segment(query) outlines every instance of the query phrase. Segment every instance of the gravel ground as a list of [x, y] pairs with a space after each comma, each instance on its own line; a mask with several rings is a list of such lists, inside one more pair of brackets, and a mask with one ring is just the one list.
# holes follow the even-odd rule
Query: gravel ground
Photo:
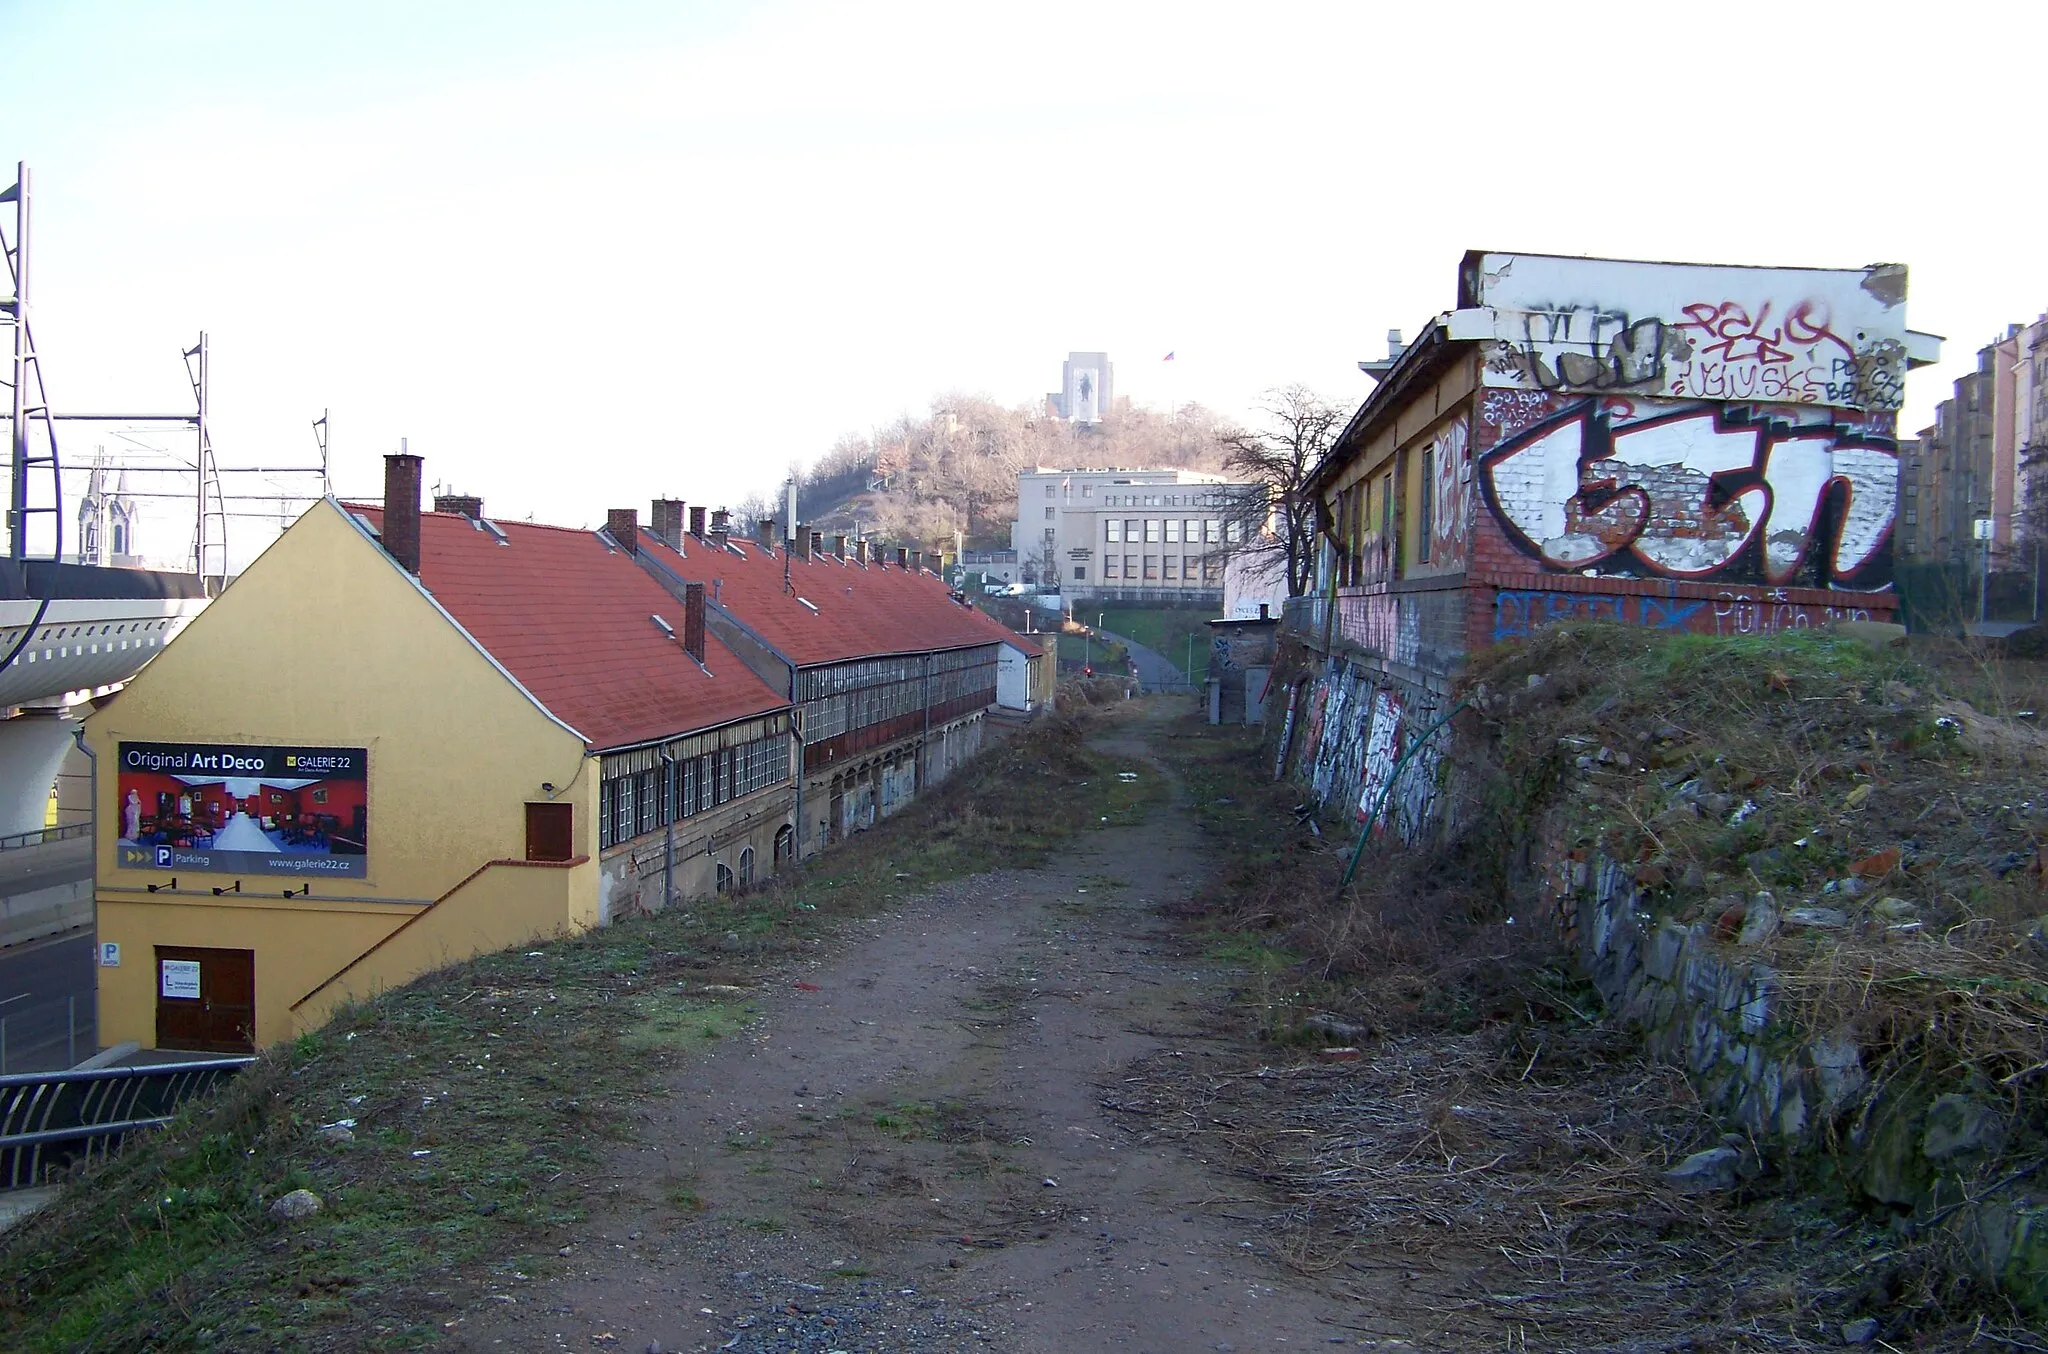
[[[1185, 813], [1157, 811], [1146, 824], [1092, 832], [1046, 869], [996, 874], [945, 885], [845, 934], [838, 946], [759, 989], [760, 1022], [681, 1069], [592, 1189], [587, 1221], [559, 1265], [476, 1294], [447, 1330], [463, 1348], [703, 1351], [1160, 1351], [1404, 1346], [1362, 1337], [1353, 1307], [1281, 1261], [1274, 1200], [1187, 1145], [1155, 1143], [1127, 1102], [1133, 1067], [1151, 1058], [1239, 1059], [1246, 1046], [1224, 1015], [1234, 974], [1190, 950], [1157, 908], [1194, 891], [1208, 869], [1199, 833]], [[1174, 710], [1146, 701], [1118, 713], [1094, 741], [1144, 777], [1168, 775], [1147, 749]]]

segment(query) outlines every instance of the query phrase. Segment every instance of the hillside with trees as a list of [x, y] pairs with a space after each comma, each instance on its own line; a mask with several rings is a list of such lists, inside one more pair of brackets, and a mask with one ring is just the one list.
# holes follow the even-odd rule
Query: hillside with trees
[[[808, 468], [791, 466], [799, 487], [799, 520], [831, 532], [852, 530], [915, 547], [952, 550], [957, 532], [968, 548], [1006, 548], [1016, 511], [1017, 474], [1037, 466], [1183, 467], [1221, 473], [1231, 450], [1229, 423], [1192, 402], [1170, 412], [1135, 406], [1125, 399], [1101, 425], [1073, 425], [1036, 406], [1005, 407], [983, 396], [951, 394], [934, 399], [928, 414], [904, 416], [868, 434], [847, 434]], [[762, 517], [782, 518], [783, 488], [779, 482], [735, 506], [735, 516], [750, 529]]]

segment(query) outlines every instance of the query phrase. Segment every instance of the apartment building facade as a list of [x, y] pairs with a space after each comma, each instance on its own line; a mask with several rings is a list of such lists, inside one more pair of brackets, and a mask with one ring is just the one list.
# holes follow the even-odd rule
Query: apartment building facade
[[1990, 566], [1994, 572], [2035, 569], [2039, 543], [2048, 533], [2048, 313], [2028, 325], [2011, 324], [2003, 336], [1979, 350], [1976, 367], [1954, 381], [1951, 397], [1937, 404], [1934, 423], [1921, 431], [1901, 459], [1900, 490], [1902, 505], [1900, 556], [1918, 561], [1980, 567], [1985, 543], [1977, 534], [1976, 522], [1989, 519]]

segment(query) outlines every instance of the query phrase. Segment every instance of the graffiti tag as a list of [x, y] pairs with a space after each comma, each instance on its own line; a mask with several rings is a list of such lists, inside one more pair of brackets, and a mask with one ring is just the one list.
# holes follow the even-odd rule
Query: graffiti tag
[[1679, 306], [1676, 317], [1646, 316], [1598, 304], [1540, 302], [1525, 309], [1498, 312], [1485, 360], [1491, 383], [1534, 391], [1658, 395], [1675, 398], [1748, 400], [1896, 410], [1902, 402], [1906, 352], [1897, 337], [1837, 332], [1827, 302], [1810, 297], [1785, 303], [1703, 299]]
[[1704, 601], [1546, 591], [1502, 591], [1496, 594], [1492, 637], [1496, 642], [1527, 636], [1543, 625], [1572, 620], [1604, 620], [1662, 630], [1687, 630], [1691, 618], [1708, 604]]
[[1598, 410], [1589, 399], [1507, 438], [1481, 459], [1481, 478], [1489, 504], [1517, 546], [1552, 569], [1573, 571], [1606, 566], [1689, 580], [1732, 576], [1753, 557], [1755, 574], [1774, 586], [1786, 583], [1811, 562], [1824, 584], [1876, 588], [1889, 585], [1889, 544], [1896, 504], [1897, 444], [1837, 422], [1801, 423], [1717, 407], [1685, 407], [1637, 420], [1632, 410]]

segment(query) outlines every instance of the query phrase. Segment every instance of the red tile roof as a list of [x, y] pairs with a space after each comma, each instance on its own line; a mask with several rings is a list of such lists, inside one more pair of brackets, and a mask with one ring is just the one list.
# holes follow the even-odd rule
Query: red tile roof
[[[667, 738], [786, 708], [788, 701], [766, 685], [715, 638], [707, 635], [705, 664], [698, 664], [682, 650], [683, 605], [625, 553], [613, 551], [593, 532], [513, 522], [494, 523], [504, 532], [505, 544], [460, 514], [422, 513], [420, 580], [437, 601], [547, 709], [582, 734], [593, 749], [617, 748]], [[350, 507], [381, 530], [382, 510], [375, 507]], [[665, 636], [650, 617], [658, 614], [674, 628], [677, 638]]]
[[[680, 553], [643, 528], [639, 536], [643, 550], [687, 581], [701, 582], [736, 619], [800, 666], [1020, 640], [1018, 635], [986, 615], [955, 602], [945, 584], [929, 572], [899, 568], [892, 562], [863, 565], [827, 554], [810, 559], [767, 550], [750, 541], [735, 541], [723, 551], [696, 537], [686, 537]], [[785, 562], [791, 586], [784, 588]]]

